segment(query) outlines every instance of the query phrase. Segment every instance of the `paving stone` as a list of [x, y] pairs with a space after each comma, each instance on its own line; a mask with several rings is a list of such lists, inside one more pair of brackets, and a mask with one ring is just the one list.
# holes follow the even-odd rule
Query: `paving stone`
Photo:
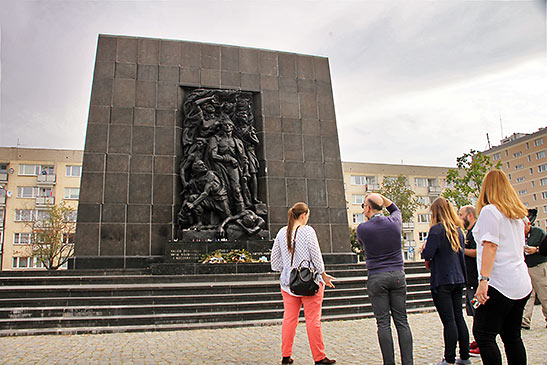
[[[281, 325], [180, 331], [105, 334], [25, 336], [0, 338], [0, 352], [2, 356], [1, 364], [25, 364], [29, 363], [52, 364], [146, 364], [182, 363], [203, 364], [279, 364], [281, 359]], [[370, 318], [359, 320], [323, 322], [323, 332], [327, 355], [337, 360], [339, 364], [381, 364], [380, 348], [377, 341], [375, 319]], [[420, 365], [440, 361], [443, 355], [442, 325], [436, 312], [409, 314], [409, 320], [413, 334], [415, 364]], [[543, 321], [540, 306], [536, 306], [531, 330], [522, 333], [529, 364], [545, 364], [545, 344], [547, 340], [547, 330]], [[313, 363], [304, 323], [300, 323], [297, 329], [293, 351], [294, 365]], [[392, 325], [395, 348], [398, 349], [395, 329]], [[472, 327], [472, 318], [466, 317], [468, 328]], [[472, 358], [473, 364], [482, 364], [479, 358]], [[396, 349], [396, 362], [400, 364], [400, 357]], [[502, 354], [504, 345], [498, 340]], [[503, 364], [507, 363], [504, 353]]]

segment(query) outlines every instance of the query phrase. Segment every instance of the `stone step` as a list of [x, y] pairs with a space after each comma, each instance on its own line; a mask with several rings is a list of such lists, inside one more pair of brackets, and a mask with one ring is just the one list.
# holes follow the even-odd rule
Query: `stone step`
[[[82, 327], [33, 328], [0, 330], [0, 336], [19, 336], [42, 335], [65, 335], [88, 334], [115, 333], [143, 332], [158, 331], [168, 331], [202, 329], [229, 328], [261, 326], [278, 325], [282, 324], [282, 319], [271, 319], [267, 320], [249, 320], [225, 322], [180, 323], [168, 324], [134, 325], [136, 326], [104, 326]], [[371, 311], [366, 313], [358, 313], [343, 315], [322, 315], [322, 321], [328, 321], [351, 320], [373, 318]], [[435, 311], [434, 305], [406, 309], [408, 313], [417, 313]], [[298, 322], [305, 322], [302, 313]]]
[[[66, 306], [46, 307], [24, 307], [0, 308], [0, 319], [13, 320], [21, 318], [43, 318], [50, 317], [79, 318], [89, 316], [143, 315], [147, 314], [152, 315], [170, 313], [197, 313], [231, 311], [238, 311], [265, 309], [283, 309], [283, 302], [279, 294], [277, 298], [270, 300], [255, 300], [232, 302], [222, 302], [174, 304], [144, 304], [122, 305], [96, 305], [76, 306], [64, 307]], [[332, 297], [325, 298], [323, 304], [324, 308], [339, 305], [347, 305], [366, 304], [370, 303], [369, 299], [367, 295], [358, 295], [356, 296]], [[428, 299], [430, 296], [428, 291], [408, 293], [407, 297], [410, 302], [422, 299]]]
[[[256, 292], [258, 287], [262, 291], [279, 291], [279, 281], [277, 280], [220, 282], [174, 283], [104, 284], [63, 285], [11, 286], [0, 286], [0, 298], [28, 298], [74, 296], [87, 296], [91, 293], [95, 296], [136, 295], [183, 294], [201, 295], [205, 293], [249, 293]], [[362, 287], [366, 284], [367, 277], [340, 277], [336, 282], [336, 286], [341, 288]], [[429, 274], [407, 274], [407, 281], [411, 280], [415, 283], [424, 283], [429, 281]]]
[[[104, 315], [96, 313], [86, 312], [87, 315], [77, 316], [35, 317], [28, 317], [0, 319], [0, 330], [8, 330], [30, 328], [73, 327], [100, 327], [106, 324], [110, 326], [125, 326], [140, 325], [186, 323], [219, 322], [279, 319], [283, 317], [283, 309], [282, 305], [276, 308], [243, 309], [239, 308], [219, 311], [183, 313], [179, 312], [169, 313], [153, 313]], [[323, 312], [324, 316], [335, 315], [342, 316], [367, 313], [372, 311], [370, 303], [360, 303], [356, 304], [336, 304], [323, 306]], [[432, 298], [406, 300], [408, 308], [422, 308], [432, 306]]]
[[[48, 306], [72, 306], [99, 305], [146, 304], [175, 304], [203, 302], [235, 302], [244, 300], [250, 296], [256, 300], [272, 300], [279, 297], [279, 286], [277, 286], [277, 290], [268, 292], [215, 294], [210, 294], [204, 293], [198, 296], [194, 295], [174, 295], [126, 296], [68, 296], [48, 297], [34, 298], [36, 297], [24, 298], [19, 297], [9, 298], [0, 298], [0, 308], [11, 307], [28, 307], [33, 306], [37, 307]], [[328, 288], [325, 293], [325, 298], [364, 295], [367, 293], [366, 289], [363, 284], [361, 287], [349, 288]], [[415, 291], [429, 291], [429, 283], [408, 283], [407, 289], [409, 293]]]
[[[0, 286], [47, 285], [78, 285], [101, 284], [134, 283], [148, 283], [152, 284], [159, 283], [202, 282], [249, 281], [259, 281], [276, 280], [280, 274], [270, 272], [268, 273], [245, 273], [223, 274], [189, 275], [123, 275], [119, 274], [113, 275], [69, 275], [49, 276], [45, 275], [7, 276], [0, 277]], [[356, 277], [367, 276], [368, 272], [363, 264], [356, 264], [349, 267], [346, 265], [331, 265], [332, 267], [327, 267], [327, 271], [332, 275], [336, 277]], [[405, 268], [406, 274], [418, 274], [428, 272], [424, 267], [414, 266]]]

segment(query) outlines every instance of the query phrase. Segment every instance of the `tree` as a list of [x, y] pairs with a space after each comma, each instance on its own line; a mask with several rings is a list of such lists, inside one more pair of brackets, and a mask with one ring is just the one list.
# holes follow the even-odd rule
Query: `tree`
[[489, 156], [485, 155], [478, 151], [471, 149], [469, 153], [465, 153], [456, 159], [457, 163], [457, 168], [448, 170], [446, 177], [446, 181], [451, 187], [446, 189], [442, 195], [446, 198], [454, 203], [457, 207], [461, 207], [465, 205], [474, 204], [478, 198], [483, 179], [487, 172], [493, 168], [501, 168], [501, 161], [494, 166]]
[[75, 209], [68, 206], [64, 203], [49, 206], [43, 215], [30, 223], [31, 231], [32, 256], [37, 258], [49, 270], [56, 270], [68, 261], [74, 251], [73, 239], [76, 225], [74, 217]]
[[380, 191], [381, 194], [394, 202], [401, 211], [402, 221], [406, 223], [411, 221], [417, 208], [421, 205], [418, 201], [414, 191], [410, 187], [406, 176], [401, 174], [396, 177], [384, 177]]

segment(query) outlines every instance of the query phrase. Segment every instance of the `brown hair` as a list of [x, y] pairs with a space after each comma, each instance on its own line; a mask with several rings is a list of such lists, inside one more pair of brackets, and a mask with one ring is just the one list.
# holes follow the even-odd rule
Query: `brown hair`
[[522, 219], [528, 215], [528, 211], [519, 198], [516, 192], [510, 183], [505, 173], [500, 170], [490, 170], [484, 178], [476, 206], [477, 214], [480, 214], [481, 209], [485, 206], [489, 204], [495, 205], [497, 209], [508, 218], [513, 219]]
[[446, 236], [450, 243], [453, 251], [457, 252], [462, 249], [459, 239], [459, 234], [462, 227], [462, 223], [451, 203], [446, 199], [442, 197], [438, 197], [432, 204], [430, 208], [431, 214], [432, 212], [431, 226], [441, 223], [445, 230]]
[[293, 248], [292, 247], [292, 229], [293, 231], [295, 221], [304, 213], [306, 213], [310, 210], [307, 204], [303, 202], [297, 202], [290, 208], [288, 212], [287, 235], [287, 246], [289, 251], [291, 252]]

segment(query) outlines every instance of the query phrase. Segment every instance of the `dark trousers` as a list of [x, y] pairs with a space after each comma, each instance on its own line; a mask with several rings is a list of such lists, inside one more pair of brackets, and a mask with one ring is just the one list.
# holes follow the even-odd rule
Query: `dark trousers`
[[469, 332], [463, 315], [462, 304], [462, 299], [464, 283], [458, 284], [441, 285], [436, 288], [432, 289], [432, 295], [434, 303], [443, 325], [444, 345], [445, 349], [444, 354], [445, 360], [449, 363], [454, 363], [456, 359], [456, 344], [459, 343], [460, 357], [463, 361], [469, 359]]
[[484, 365], [498, 365], [502, 364], [501, 355], [498, 347], [496, 343], [496, 337], [499, 333], [504, 344], [507, 360], [509, 365], [522, 365], [527, 363], [526, 356], [526, 351], [521, 338], [521, 324], [524, 307], [529, 297], [529, 295], [522, 299], [514, 300], [508, 298], [492, 287], [488, 287], [488, 294], [489, 298], [484, 305], [480, 305], [475, 312], [473, 327], [473, 333], [479, 347], [482, 361]]
[[378, 338], [382, 354], [384, 364], [395, 364], [393, 340], [391, 330], [391, 318], [392, 316], [397, 330], [402, 362], [403, 365], [409, 365], [413, 364], [413, 353], [412, 336], [409, 324], [408, 324], [406, 308], [406, 281], [404, 272], [400, 271], [395, 271], [391, 272], [384, 272], [372, 274], [368, 277], [367, 290], [377, 324], [378, 332]]

